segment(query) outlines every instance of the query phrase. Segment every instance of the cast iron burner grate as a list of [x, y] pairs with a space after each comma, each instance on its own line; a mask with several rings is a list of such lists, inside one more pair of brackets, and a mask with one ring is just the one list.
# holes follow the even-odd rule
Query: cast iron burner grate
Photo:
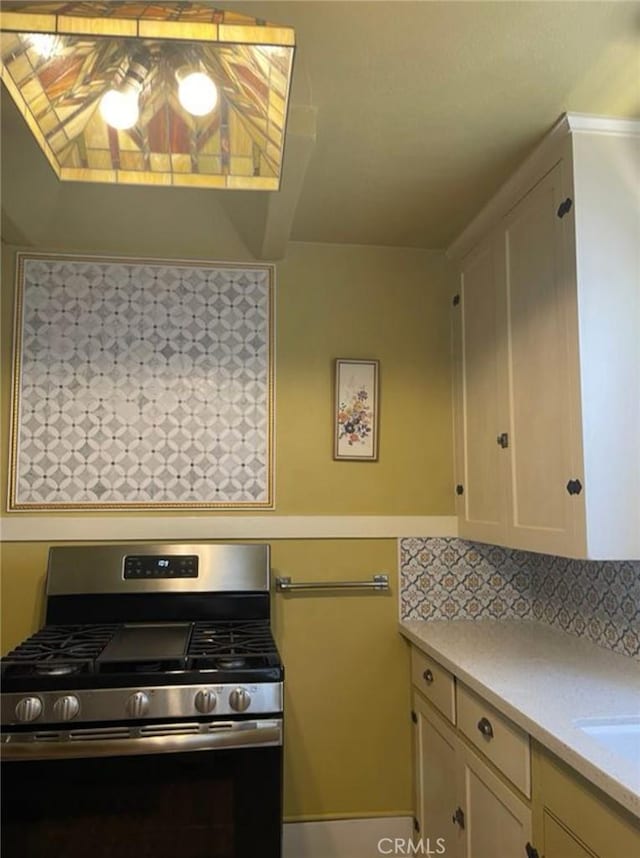
[[253, 620], [244, 622], [226, 621], [198, 622], [194, 624], [187, 656], [195, 669], [217, 668], [223, 670], [231, 670], [272, 665], [278, 663], [278, 655], [268, 621]]
[[49, 625], [34, 634], [1, 660], [2, 677], [37, 677], [54, 680], [65, 676], [107, 674], [160, 674], [179, 671], [215, 670], [221, 673], [278, 668], [280, 660], [268, 621], [258, 620], [213, 620], [190, 623], [190, 636], [186, 653], [182, 653], [178, 659], [151, 658], [134, 652], [125, 660], [106, 661], [101, 655], [123, 624], [87, 625]]
[[118, 626], [114, 624], [106, 625], [50, 625], [44, 627], [7, 654], [2, 660], [2, 673], [23, 675], [34, 674], [45, 676], [67, 675], [92, 671], [95, 659], [110, 640]]

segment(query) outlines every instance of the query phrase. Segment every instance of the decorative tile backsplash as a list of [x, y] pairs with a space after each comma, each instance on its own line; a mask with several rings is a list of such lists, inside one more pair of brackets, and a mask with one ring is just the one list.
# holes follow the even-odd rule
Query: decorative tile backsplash
[[451, 538], [404, 538], [400, 542], [401, 596], [401, 618], [406, 619], [446, 619], [511, 618], [539, 620], [618, 652], [640, 658], [640, 561], [608, 562], [582, 561], [525, 552]]

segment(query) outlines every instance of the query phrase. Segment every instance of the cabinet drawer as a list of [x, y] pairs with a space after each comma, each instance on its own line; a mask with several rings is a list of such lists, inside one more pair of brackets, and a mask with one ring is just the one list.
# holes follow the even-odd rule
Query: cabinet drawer
[[464, 735], [527, 797], [531, 797], [530, 756], [530, 746], [529, 735], [464, 685], [459, 684], [457, 695], [458, 726]]
[[412, 683], [452, 724], [456, 724], [455, 691], [455, 681], [453, 675], [428, 656], [415, 648], [411, 649], [411, 659]]

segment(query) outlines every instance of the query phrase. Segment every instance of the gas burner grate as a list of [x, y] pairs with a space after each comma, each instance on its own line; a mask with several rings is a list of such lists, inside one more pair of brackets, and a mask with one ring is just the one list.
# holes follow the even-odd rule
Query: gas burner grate
[[272, 664], [278, 657], [277, 652], [268, 621], [223, 621], [199, 622], [194, 624], [187, 656], [194, 668], [215, 668], [230, 670], [254, 667]]
[[74, 674], [92, 671], [95, 659], [110, 640], [118, 626], [114, 624], [106, 625], [50, 625], [44, 627], [7, 654], [2, 660], [2, 672], [26, 674], [31, 673], [50, 676]]
[[3, 679], [40, 681], [54, 687], [56, 682], [93, 682], [100, 687], [116, 679], [137, 682], [144, 674], [146, 682], [157, 682], [166, 677], [200, 671], [215, 672], [221, 681], [236, 674], [266, 681], [278, 680], [281, 664], [268, 620], [209, 620], [185, 624], [189, 641], [178, 657], [165, 658], [162, 653], [153, 655], [143, 647], [138, 651], [134, 648], [123, 658], [109, 658], [110, 646], [128, 624], [66, 625], [48, 625], [10, 652], [0, 662]]

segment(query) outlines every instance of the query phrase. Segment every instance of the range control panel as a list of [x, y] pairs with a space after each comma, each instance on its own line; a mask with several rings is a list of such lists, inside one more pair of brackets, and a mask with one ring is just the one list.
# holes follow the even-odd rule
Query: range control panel
[[198, 578], [198, 555], [127, 555], [124, 561], [124, 579], [159, 579]]

